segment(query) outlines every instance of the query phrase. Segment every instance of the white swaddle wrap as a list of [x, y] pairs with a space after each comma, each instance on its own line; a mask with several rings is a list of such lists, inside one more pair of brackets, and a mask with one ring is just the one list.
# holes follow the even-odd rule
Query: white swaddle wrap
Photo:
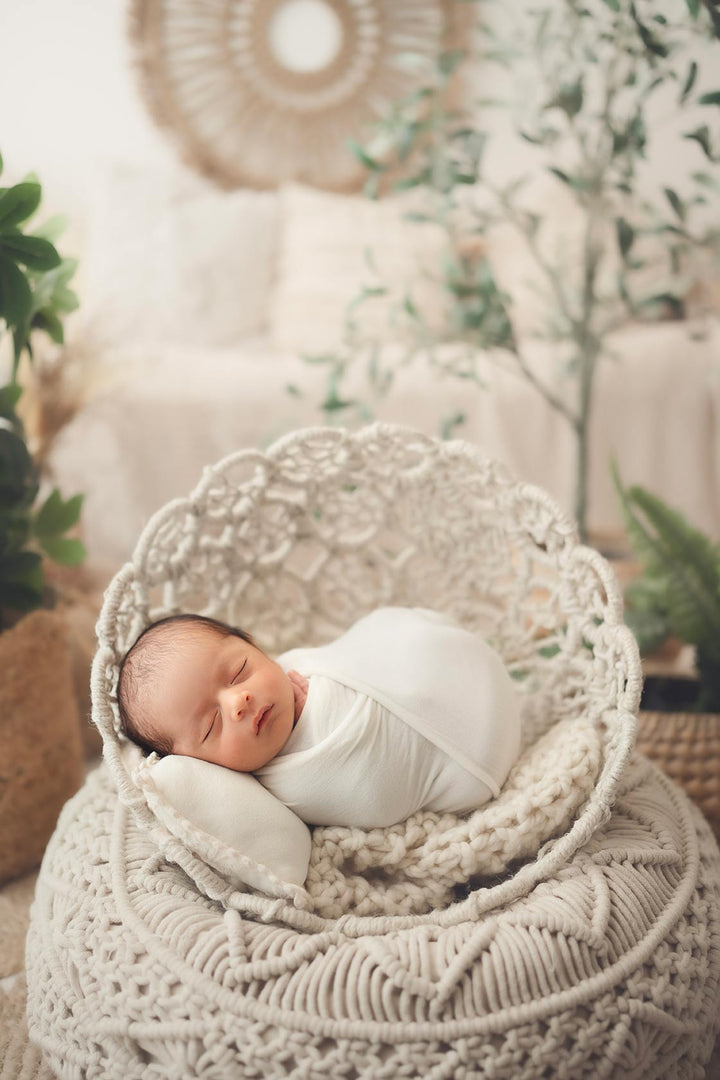
[[364, 617], [339, 638], [326, 646], [295, 649], [276, 658], [285, 670], [296, 669], [309, 678], [308, 697], [297, 725], [281, 753], [256, 773], [258, 780], [307, 823], [371, 827], [395, 824], [420, 809], [461, 812], [475, 808], [499, 793], [520, 748], [520, 724], [517, 697], [501, 658], [485, 642], [438, 613], [423, 609], [381, 608]]

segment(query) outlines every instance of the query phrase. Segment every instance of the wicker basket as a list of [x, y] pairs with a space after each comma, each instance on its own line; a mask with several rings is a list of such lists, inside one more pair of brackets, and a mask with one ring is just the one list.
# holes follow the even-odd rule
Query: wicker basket
[[709, 713], [644, 711], [640, 710], [637, 747], [652, 760], [672, 779], [680, 785], [701, 810], [710, 823], [716, 836], [720, 841], [720, 714]]

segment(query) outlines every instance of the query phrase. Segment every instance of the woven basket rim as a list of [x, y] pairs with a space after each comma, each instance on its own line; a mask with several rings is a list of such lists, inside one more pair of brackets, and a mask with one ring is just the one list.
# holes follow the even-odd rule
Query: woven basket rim
[[[625, 661], [627, 676], [622, 708], [613, 709], [611, 719], [618, 739], [606, 756], [595, 787], [577, 818], [565, 833], [543, 846], [540, 853], [501, 883], [472, 893], [467, 899], [449, 907], [420, 915], [341, 916], [338, 920], [293, 907], [290, 902], [235, 891], [190, 850], [180, 851], [175, 840], [170, 844], [174, 859], [207, 894], [219, 898], [242, 911], [279, 920], [302, 929], [320, 929], [341, 923], [344, 931], [353, 935], [373, 934], [428, 923], [447, 925], [478, 916], [527, 893], [540, 881], [551, 877], [608, 820], [620, 781], [633, 749], [637, 730], [637, 711], [642, 681], [639, 655], [635, 639], [623, 622], [621, 590], [608, 563], [598, 552], [579, 543], [575, 527], [544, 489], [517, 479], [502, 465], [503, 478], [519, 499], [531, 500], [545, 509], [577, 559], [588, 564], [601, 576], [607, 597], [607, 628]], [[458, 455], [471, 464], [484, 465], [494, 461], [479, 447], [460, 439], [444, 441], [406, 426], [377, 422], [355, 431], [334, 427], [307, 427], [283, 436], [263, 452], [254, 448], [237, 451], [205, 469], [200, 482], [187, 498], [174, 499], [152, 517], [139, 537], [132, 560], [117, 573], [107, 590], [97, 626], [99, 646], [92, 664], [92, 718], [103, 736], [105, 759], [121, 799], [142, 826], [158, 837], [159, 824], [149, 808], [145, 796], [132, 779], [123, 758], [121, 742], [114, 729], [107, 691], [107, 672], [117, 660], [113, 644], [112, 629], [120, 601], [140, 573], [155, 537], [168, 519], [178, 514], [192, 514], [217, 473], [232, 468], [240, 461], [278, 460], [297, 445], [317, 438], [343, 440], [360, 445], [384, 438], [424, 445], [443, 455]]]

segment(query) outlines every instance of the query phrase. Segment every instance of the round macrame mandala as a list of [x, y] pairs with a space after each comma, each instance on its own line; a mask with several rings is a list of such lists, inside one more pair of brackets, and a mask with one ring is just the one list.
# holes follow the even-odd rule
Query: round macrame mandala
[[348, 138], [364, 139], [371, 125], [393, 100], [417, 87], [428, 77], [428, 64], [447, 40], [452, 0], [212, 0], [132, 0], [130, 34], [146, 101], [155, 121], [175, 134], [186, 162], [223, 186], [273, 187], [291, 179], [330, 189], [348, 189], [359, 185], [366, 173], [347, 147]]

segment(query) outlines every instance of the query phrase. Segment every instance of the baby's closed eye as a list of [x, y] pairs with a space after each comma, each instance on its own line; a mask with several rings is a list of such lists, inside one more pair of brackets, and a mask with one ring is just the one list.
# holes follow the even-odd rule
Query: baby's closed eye
[[235, 674], [231, 681], [232, 684], [235, 684], [241, 677], [245, 669], [247, 663], [247, 659], [246, 657], [242, 664]]

